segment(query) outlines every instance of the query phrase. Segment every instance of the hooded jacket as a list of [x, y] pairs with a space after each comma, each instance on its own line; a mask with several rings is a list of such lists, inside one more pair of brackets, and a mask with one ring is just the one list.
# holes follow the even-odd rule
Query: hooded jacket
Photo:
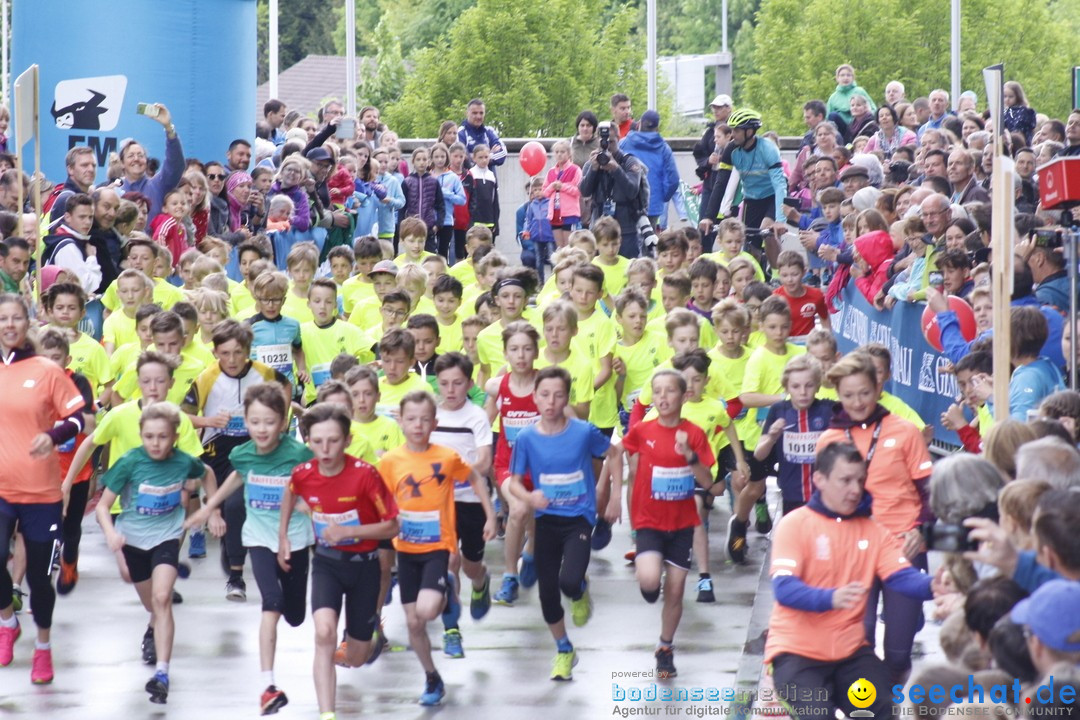
[[429, 231], [442, 224], [445, 204], [440, 183], [432, 174], [426, 173], [422, 176], [413, 173], [404, 179], [402, 188], [406, 203], [399, 217], [416, 216], [423, 220]]
[[854, 83], [848, 85], [838, 85], [827, 102], [827, 114], [837, 113], [846, 124], [851, 125], [853, 118], [850, 111], [850, 100], [852, 95], [857, 94], [862, 96], [867, 100], [871, 114], [876, 115], [877, 107], [870, 95], [863, 88]]
[[89, 255], [86, 250], [89, 240], [88, 236], [80, 234], [62, 222], [54, 234], [46, 236], [43, 241], [47, 256], [43, 255], [43, 265], [54, 265], [69, 270], [75, 274], [87, 295], [93, 295], [101, 285], [102, 271], [94, 255]]
[[619, 151], [635, 156], [646, 168], [650, 191], [647, 213], [650, 217], [662, 215], [667, 204], [678, 190], [679, 176], [673, 153], [665, 140], [655, 131], [633, 131], [619, 143]]
[[887, 232], [878, 230], [856, 238], [854, 245], [859, 254], [869, 264], [869, 273], [855, 280], [856, 286], [870, 304], [888, 280], [887, 270], [895, 255], [892, 238]]

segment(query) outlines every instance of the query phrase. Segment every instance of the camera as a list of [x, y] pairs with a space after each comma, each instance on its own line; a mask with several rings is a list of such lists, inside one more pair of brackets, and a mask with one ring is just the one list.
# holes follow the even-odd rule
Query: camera
[[1035, 229], [1032, 234], [1036, 247], [1042, 247], [1051, 249], [1055, 249], [1064, 246], [1064, 239], [1062, 229]]
[[641, 239], [642, 247], [647, 251], [648, 257], [653, 255], [652, 249], [658, 244], [658, 237], [647, 215], [641, 215], [637, 224], [637, 230]]
[[600, 151], [596, 158], [597, 164], [601, 166], [606, 165], [612, 159], [608, 151], [610, 143], [610, 126], [603, 124], [598, 129], [600, 140]]
[[928, 550], [935, 550], [943, 552], [960, 552], [976, 550], [978, 545], [969, 539], [969, 528], [959, 524], [951, 524], [938, 521], [924, 524], [919, 528]]

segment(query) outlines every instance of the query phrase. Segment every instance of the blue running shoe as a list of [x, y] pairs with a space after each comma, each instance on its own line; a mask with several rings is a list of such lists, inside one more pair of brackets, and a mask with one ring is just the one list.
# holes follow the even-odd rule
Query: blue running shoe
[[610, 542], [612, 538], [612, 525], [602, 518], [598, 518], [596, 525], [595, 525], [591, 539], [591, 546], [594, 551], [598, 551], [604, 549]]
[[482, 589], [478, 591], [474, 589], [471, 594], [470, 611], [471, 617], [475, 620], [481, 620], [488, 612], [491, 605], [491, 595], [490, 591], [491, 579], [490, 574], [487, 574]]
[[169, 690], [169, 679], [166, 673], [159, 671], [146, 683], [145, 690], [149, 693], [151, 702], [157, 704], [166, 704]]
[[424, 706], [432, 706], [439, 705], [441, 701], [445, 696], [445, 686], [441, 678], [437, 676], [434, 678], [429, 678], [426, 682], [426, 686], [424, 692], [420, 695], [419, 703]]
[[199, 559], [207, 557], [205, 533], [201, 530], [190, 533], [188, 557], [191, 559]]
[[534, 586], [538, 579], [535, 562], [533, 556], [523, 552], [521, 562], [521, 569], [519, 574], [521, 587], [528, 589]]
[[493, 599], [496, 604], [511, 606], [516, 602], [519, 593], [518, 589], [519, 581], [515, 578], [510, 576], [504, 575], [501, 588], [496, 594]]
[[457, 596], [457, 579], [452, 573], [448, 573], [446, 577], [446, 604], [442, 616], [443, 623], [446, 628], [456, 628], [460, 619], [461, 611], [461, 606], [459, 598]]

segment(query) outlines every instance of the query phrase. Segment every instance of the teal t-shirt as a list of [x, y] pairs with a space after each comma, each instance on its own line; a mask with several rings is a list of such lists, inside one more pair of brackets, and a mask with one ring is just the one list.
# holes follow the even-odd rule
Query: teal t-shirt
[[162, 460], [152, 460], [143, 447], [137, 447], [124, 454], [105, 474], [102, 484], [120, 497], [121, 512], [116, 522], [116, 528], [125, 538], [128, 546], [149, 551], [164, 542], [180, 538], [185, 515], [184, 504], [184, 486], [187, 480], [204, 477], [205, 467], [200, 460], [179, 450], [174, 450], [170, 456]]
[[[229, 456], [230, 463], [243, 480], [246, 518], [242, 531], [242, 541], [245, 547], [265, 547], [276, 553], [278, 549], [278, 538], [282, 498], [291, 476], [293, 468], [312, 459], [313, 455], [310, 449], [287, 433], [273, 452], [264, 455], [258, 454], [252, 440], [233, 449]], [[298, 549], [307, 547], [315, 543], [311, 523], [302, 513], [293, 513], [290, 519], [288, 534], [292, 549]]]

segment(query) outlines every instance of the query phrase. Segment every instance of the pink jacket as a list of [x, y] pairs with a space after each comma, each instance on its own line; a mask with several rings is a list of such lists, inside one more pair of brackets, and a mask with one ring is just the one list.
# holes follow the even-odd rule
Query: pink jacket
[[[561, 217], [581, 217], [579, 184], [582, 178], [581, 170], [573, 162], [569, 162], [561, 171], [561, 177], [559, 167], [553, 167], [548, 171], [543, 191], [543, 196], [554, 199], [548, 204], [548, 220], [553, 219], [555, 204], [559, 204]], [[560, 181], [563, 188], [557, 192], [551, 185], [556, 181]]]

